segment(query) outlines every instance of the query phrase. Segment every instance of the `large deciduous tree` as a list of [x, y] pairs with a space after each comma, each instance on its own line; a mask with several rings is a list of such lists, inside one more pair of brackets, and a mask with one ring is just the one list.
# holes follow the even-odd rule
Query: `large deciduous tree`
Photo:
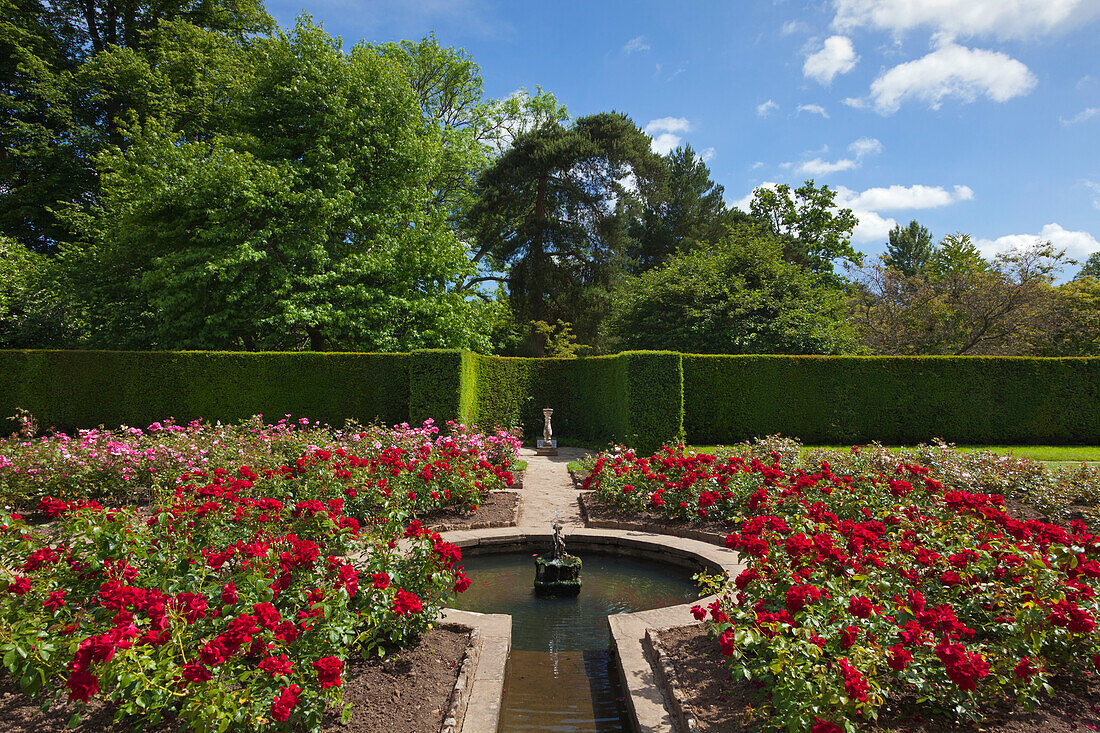
[[[99, 198], [99, 185], [95, 157], [108, 145], [124, 144], [118, 123], [132, 112], [131, 92], [144, 86], [129, 73], [140, 69], [140, 63], [120, 64], [123, 59], [139, 61], [158, 43], [161, 22], [180, 21], [197, 28], [218, 30], [241, 40], [251, 34], [269, 31], [274, 24], [258, 0], [170, 0], [156, 3], [139, 0], [0, 0], [0, 161], [0, 231], [39, 251], [50, 251], [71, 234], [70, 223], [56, 212], [72, 206], [85, 206]], [[99, 63], [104, 54], [115, 57], [108, 64]]]
[[851, 353], [858, 349], [858, 336], [847, 318], [845, 293], [832, 286], [831, 279], [786, 259], [786, 241], [755, 226], [739, 225], [715, 244], [672, 256], [665, 263], [630, 279], [616, 291], [606, 328], [615, 345], [624, 349], [665, 349], [693, 353], [765, 353], [828, 354]]
[[[427, 123], [402, 66], [377, 50], [361, 44], [344, 53], [337, 42], [305, 18], [293, 31], [257, 40], [245, 49], [230, 95], [212, 100], [213, 110], [187, 112], [208, 115], [211, 121], [194, 127], [176, 124], [178, 112], [123, 127], [126, 145], [111, 148], [99, 158], [103, 182], [102, 204], [85, 221], [86, 240], [63, 250], [61, 257], [82, 291], [90, 294], [88, 308], [99, 343], [146, 348], [285, 348], [391, 350], [445, 346], [486, 348], [477, 327], [478, 307], [456, 288], [471, 268], [463, 246], [447, 226], [445, 211], [428, 206], [444, 152], [440, 131]], [[154, 66], [153, 77], [171, 71]]]
[[858, 221], [850, 209], [836, 207], [835, 202], [836, 193], [826, 185], [816, 187], [813, 180], [806, 180], [802, 186], [792, 190], [788, 184], [756, 188], [750, 204], [750, 215], [769, 231], [783, 240], [785, 257], [818, 273], [832, 274], [835, 260], [858, 264], [862, 262], [862, 255], [851, 246], [851, 234]]
[[1064, 254], [1048, 243], [998, 254], [990, 261], [985, 259], [967, 235], [948, 235], [938, 247], [923, 270], [911, 277], [881, 263], [863, 270], [858, 283], [858, 294], [854, 300], [854, 313], [868, 348], [876, 354], [1031, 354], [1047, 338], [1043, 333], [1048, 323], [1054, 292], [1051, 285], [1064, 263]]

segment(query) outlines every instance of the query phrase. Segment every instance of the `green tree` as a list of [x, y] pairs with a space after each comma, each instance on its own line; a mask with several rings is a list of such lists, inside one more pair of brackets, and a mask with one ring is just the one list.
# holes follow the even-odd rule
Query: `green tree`
[[755, 190], [750, 206], [750, 215], [769, 231], [783, 240], [785, 257], [818, 273], [833, 273], [833, 263], [836, 259], [861, 265], [863, 256], [851, 246], [851, 234], [858, 221], [850, 209], [835, 207], [835, 192], [826, 185], [816, 187], [812, 178], [793, 191], [788, 184], [781, 184], [774, 188], [762, 187]]
[[[195, 27], [222, 31], [242, 42], [250, 34], [268, 32], [274, 24], [258, 0], [175, 0], [153, 3], [143, 0], [0, 0], [0, 117], [0, 232], [17, 238], [26, 245], [45, 252], [70, 236], [72, 230], [56, 212], [70, 206], [86, 206], [100, 195], [95, 156], [109, 144], [122, 145], [119, 122], [133, 111], [130, 106], [132, 75], [119, 72], [121, 58], [141, 59], [157, 42], [160, 23], [179, 20]], [[96, 62], [104, 53], [114, 55], [114, 62], [103, 67]], [[130, 64], [130, 72], [142, 66]]]
[[[624, 257], [622, 241], [623, 209], [651, 192], [661, 172], [660, 158], [650, 151], [650, 139], [623, 114], [603, 113], [578, 119], [569, 127], [551, 121], [520, 134], [509, 148], [479, 177], [476, 201], [466, 222], [477, 243], [473, 261], [505, 275], [476, 278], [505, 280], [518, 322], [560, 320], [574, 324], [582, 338], [590, 339], [594, 334], [582, 330], [583, 315], [622, 268]], [[631, 176], [637, 182], [634, 190], [623, 184]]]
[[724, 200], [724, 188], [711, 180], [710, 171], [705, 162], [690, 146], [677, 147], [663, 160], [666, 170], [659, 193], [646, 201], [640, 218], [631, 224], [629, 233], [634, 242], [634, 256], [640, 269], [647, 269], [663, 262], [673, 255], [691, 248], [697, 244], [715, 242], [725, 236], [729, 227], [748, 218], [744, 213], [726, 207]]
[[876, 354], [986, 354], [1013, 355], [1037, 353], [1048, 340], [1053, 295], [1052, 284], [1065, 262], [1065, 254], [1048, 243], [1001, 253], [991, 261], [985, 259], [967, 234], [955, 234], [944, 238], [924, 270], [911, 277], [883, 264], [863, 270], [854, 302], [854, 317], [859, 324], [865, 345]]
[[898, 224], [890, 231], [885, 260], [886, 265], [895, 269], [907, 276], [913, 276], [922, 270], [932, 258], [935, 249], [931, 233], [913, 219], [905, 229]]
[[1036, 354], [1044, 356], [1100, 356], [1100, 278], [1078, 276], [1074, 280], [1054, 289], [1048, 320], [1044, 324], [1038, 335]]
[[1100, 280], [1100, 252], [1094, 252], [1086, 260], [1081, 269], [1075, 277], [1075, 279], [1079, 279], [1090, 278]]
[[831, 285], [830, 279], [790, 261], [785, 256], [787, 242], [755, 226], [741, 225], [713, 245], [672, 256], [662, 265], [631, 278], [616, 291], [606, 330], [621, 349], [665, 349], [693, 353], [760, 353], [827, 354], [851, 353], [859, 348], [857, 334], [847, 318], [845, 294]]
[[359, 44], [345, 54], [337, 43], [306, 17], [290, 32], [255, 40], [238, 66], [234, 93], [204, 115], [224, 121], [200, 134], [174, 128], [170, 120], [152, 118], [123, 127], [127, 145], [111, 148], [99, 158], [103, 185], [102, 204], [84, 220], [85, 242], [66, 247], [60, 255], [78, 290], [87, 294], [98, 343], [149, 348], [284, 348], [394, 350], [427, 347], [488, 348], [478, 326], [484, 307], [456, 289], [471, 267], [464, 247], [447, 226], [446, 215], [427, 205], [444, 150], [438, 129], [426, 124], [404, 69], [374, 49]]

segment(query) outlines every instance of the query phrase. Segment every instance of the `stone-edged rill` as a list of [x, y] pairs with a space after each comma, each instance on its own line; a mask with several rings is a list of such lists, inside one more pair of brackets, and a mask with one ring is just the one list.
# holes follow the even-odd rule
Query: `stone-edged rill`
[[[442, 438], [434, 427], [360, 430], [338, 433], [304, 426], [193, 426], [172, 431], [193, 447], [207, 445], [186, 459], [207, 463], [159, 483], [151, 504], [105, 508], [96, 499], [78, 496], [82, 476], [71, 476], [66, 498], [43, 496], [34, 507], [41, 524], [28, 525], [16, 511], [0, 514], [0, 655], [6, 671], [27, 694], [80, 701], [107, 699], [137, 727], [174, 717], [201, 731], [315, 728], [326, 710], [341, 707], [341, 672], [348, 657], [413, 643], [427, 628], [444, 602], [468, 587], [459, 549], [423, 527], [416, 515], [445, 504], [476, 505], [483, 493], [511, 480], [506, 468], [515, 448], [509, 436], [486, 437], [456, 425]], [[296, 437], [311, 439], [294, 460], [227, 467], [227, 457], [276, 458]], [[7, 471], [26, 478], [25, 455], [8, 453]], [[90, 457], [85, 434], [85, 459], [115, 465], [98, 452]], [[232, 434], [238, 438], [229, 450], [215, 445]], [[29, 443], [35, 448], [61, 441], [55, 437]], [[141, 449], [122, 465], [140, 465]], [[157, 474], [149, 471], [129, 476], [135, 482]], [[311, 441], [326, 437], [324, 448]]]
[[[707, 623], [726, 658], [730, 676], [760, 683], [765, 694], [759, 709], [763, 727], [774, 730], [852, 731], [863, 722], [874, 721], [888, 698], [909, 700], [927, 715], [980, 720], [988, 706], [1007, 699], [1029, 708], [1048, 698], [1053, 675], [1091, 675], [1100, 664], [1100, 638], [1095, 627], [1100, 608], [1100, 538], [1078, 519], [1066, 526], [1015, 516], [1016, 504], [1006, 510], [1004, 495], [1014, 489], [1005, 465], [991, 458], [984, 472], [975, 470], [984, 458], [950, 458], [945, 447], [901, 455], [875, 446], [801, 460], [794, 442], [766, 441], [718, 457], [668, 449], [649, 459], [626, 449], [595, 458], [589, 484], [603, 501], [621, 509], [654, 512], [668, 518], [704, 517], [728, 524], [727, 545], [739, 552], [747, 568], [727, 584], [716, 602], [693, 613]], [[1020, 481], [1031, 475], [1020, 464]]]

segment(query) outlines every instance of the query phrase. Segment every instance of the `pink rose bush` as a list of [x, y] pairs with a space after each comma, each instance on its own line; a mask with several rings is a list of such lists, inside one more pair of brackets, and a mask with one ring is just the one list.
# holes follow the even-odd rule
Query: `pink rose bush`
[[986, 706], [1008, 699], [1030, 708], [1048, 697], [1053, 674], [1090, 674], [1100, 667], [1100, 537], [1076, 519], [1067, 526], [1013, 517], [1000, 493], [981, 491], [999, 478], [982, 470], [970, 475], [937, 451], [933, 461], [877, 449], [829, 454], [836, 461], [800, 462], [788, 455], [734, 452], [718, 457], [667, 449], [649, 459], [626, 450], [597, 457], [588, 484], [605, 503], [627, 510], [654, 512], [671, 519], [720, 521], [730, 529], [724, 543], [739, 553], [745, 568], [727, 583], [713, 603], [693, 609], [696, 618], [705, 619], [734, 679], [751, 679], [763, 685], [767, 730], [849, 730], [877, 719], [880, 706], [891, 696], [920, 700], [932, 715], [980, 719]]

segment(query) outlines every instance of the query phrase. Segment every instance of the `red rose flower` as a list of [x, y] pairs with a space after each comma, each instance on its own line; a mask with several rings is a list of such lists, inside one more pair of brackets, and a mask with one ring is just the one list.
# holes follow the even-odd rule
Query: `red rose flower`
[[394, 599], [392, 608], [398, 615], [403, 616], [421, 612], [422, 608], [422, 602], [416, 594], [408, 592], [402, 589], [398, 589]]
[[47, 600], [43, 603], [44, 608], [51, 611], [55, 611], [66, 605], [65, 598], [67, 591], [63, 590], [60, 590], [49, 593]]
[[224, 605], [234, 605], [238, 602], [239, 596], [234, 582], [231, 581], [224, 586], [221, 595], [221, 600]]
[[317, 660], [313, 664], [314, 669], [317, 671], [320, 688], [338, 687], [342, 685], [340, 675], [344, 665], [342, 661], [333, 656], [329, 656]]
[[70, 691], [69, 696], [71, 700], [78, 700], [86, 703], [90, 698], [98, 692], [98, 677], [84, 669], [78, 668], [73, 670], [66, 684]]
[[14, 580], [9, 583], [8, 589], [8, 593], [18, 596], [24, 595], [30, 591], [31, 587], [31, 583], [29, 578], [20, 576], [17, 576]]
[[190, 683], [196, 683], [208, 681], [212, 678], [212, 673], [202, 664], [198, 662], [190, 662], [183, 667], [183, 677]]
[[873, 608], [871, 600], [864, 596], [856, 596], [851, 598], [848, 606], [848, 610], [854, 617], [866, 619], [872, 614]]
[[[843, 728], [837, 724], [815, 717], [814, 722], [811, 728], [811, 733], [843, 733]], [[858, 452], [857, 448], [853, 446], [852, 451], [854, 452]]]
[[292, 663], [284, 653], [277, 657], [270, 656], [261, 661], [258, 666], [258, 668], [268, 673], [274, 677], [279, 674], [288, 675], [292, 672]]
[[289, 717], [292, 710], [297, 706], [299, 697], [301, 690], [297, 685], [291, 685], [282, 689], [272, 702], [271, 707], [272, 717], [279, 722], [285, 722]]
[[382, 572], [372, 574], [372, 581], [374, 589], [385, 589], [389, 586], [390, 578], [386, 572]]

